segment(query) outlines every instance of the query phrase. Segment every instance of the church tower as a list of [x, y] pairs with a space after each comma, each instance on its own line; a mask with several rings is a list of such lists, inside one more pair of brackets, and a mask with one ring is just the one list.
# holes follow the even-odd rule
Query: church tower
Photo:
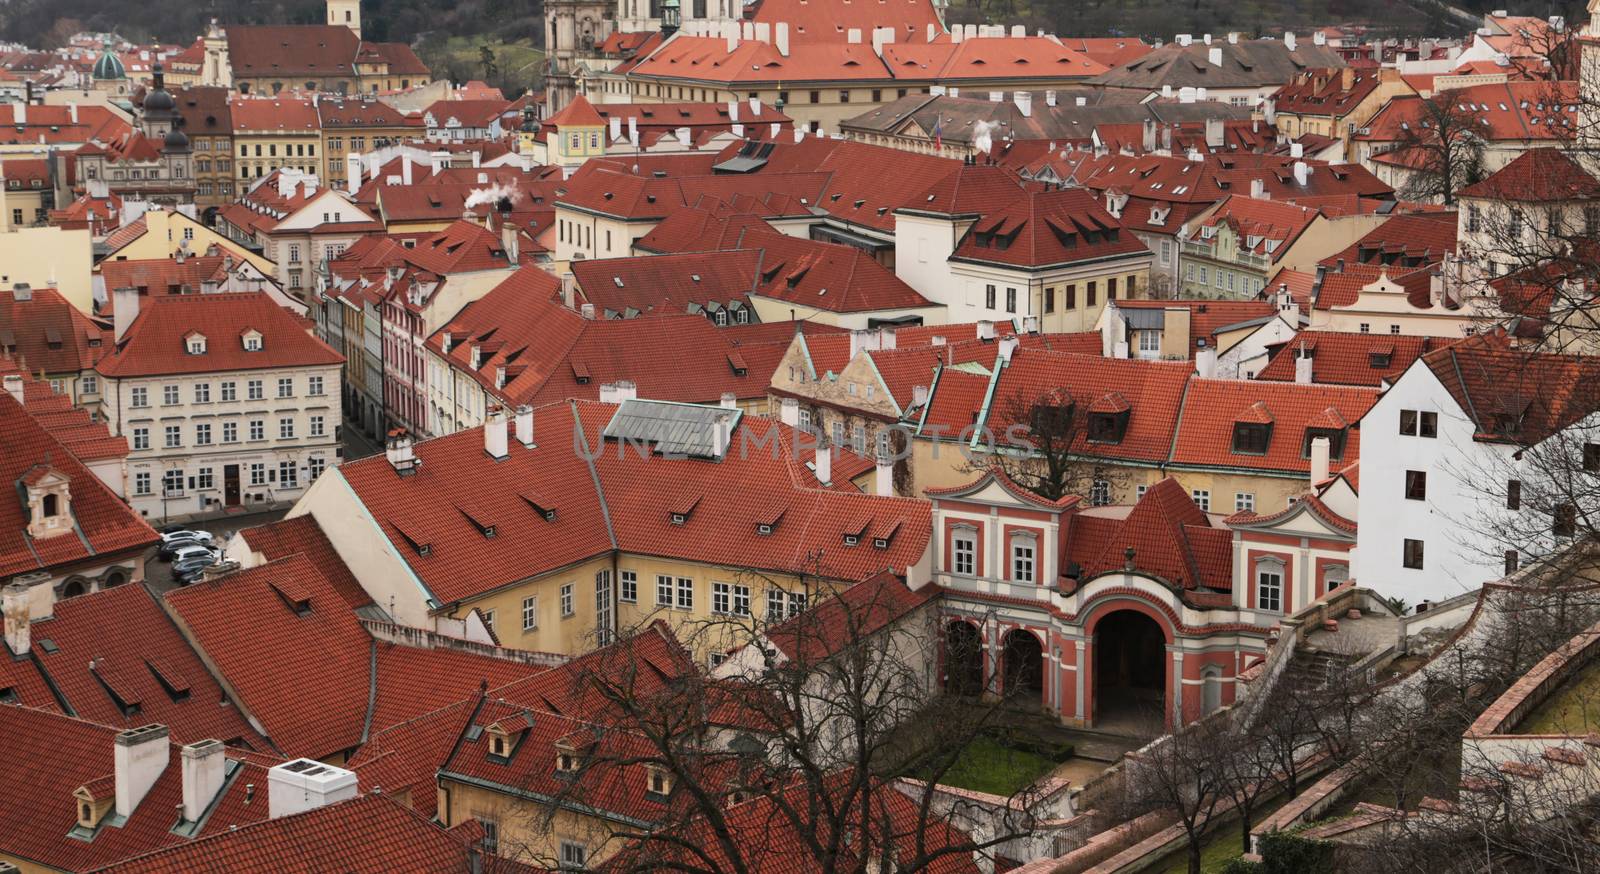
[[360, 0], [325, 0], [327, 12], [327, 24], [345, 26], [352, 30], [359, 39], [362, 33], [361, 24]]

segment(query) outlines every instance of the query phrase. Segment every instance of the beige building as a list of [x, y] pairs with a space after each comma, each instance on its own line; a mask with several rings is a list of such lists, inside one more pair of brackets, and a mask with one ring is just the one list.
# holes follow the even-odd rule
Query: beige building
[[100, 412], [114, 435], [129, 441], [129, 501], [145, 518], [173, 521], [217, 515], [238, 508], [265, 509], [290, 505], [327, 469], [339, 463], [340, 355], [310, 335], [295, 317], [263, 293], [155, 296], [142, 300], [136, 288], [113, 290], [118, 347], [95, 366], [104, 384]]

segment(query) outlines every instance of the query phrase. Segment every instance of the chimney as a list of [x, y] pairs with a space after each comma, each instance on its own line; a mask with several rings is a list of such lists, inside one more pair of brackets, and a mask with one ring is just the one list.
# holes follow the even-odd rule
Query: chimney
[[576, 280], [573, 274], [569, 273], [562, 276], [561, 281], [563, 304], [567, 309], [575, 311], [577, 308], [575, 294], [576, 296]]
[[13, 290], [13, 297], [16, 302], [27, 302], [32, 300], [32, 295], [31, 284], [20, 282], [14, 285]]
[[1263, 179], [1257, 178], [1251, 180], [1251, 189], [1250, 196], [1254, 199], [1271, 199], [1267, 193], [1265, 187], [1265, 183]]
[[413, 474], [416, 468], [420, 464], [420, 460], [415, 458], [413, 440], [408, 431], [403, 428], [395, 428], [387, 434], [385, 455], [392, 467], [402, 476]]
[[[729, 100], [726, 106], [730, 121], [735, 122], [739, 122], [739, 114], [740, 102], [737, 100]], [[616, 120], [620, 127], [620, 118]]]
[[401, 167], [402, 173], [402, 184], [409, 186], [413, 185], [413, 171], [412, 162], [409, 153], [402, 154], [402, 163]]
[[355, 154], [348, 154], [346, 158], [346, 190], [348, 194], [355, 195], [361, 184], [361, 165], [359, 157]]
[[[26, 100], [22, 102], [14, 105], [13, 119], [16, 125], [25, 125], [27, 122], [27, 108], [30, 101]], [[30, 80], [28, 84], [31, 92], [31, 81]]]
[[25, 406], [25, 388], [24, 377], [19, 374], [6, 374], [4, 378], [4, 389], [16, 402], [20, 406]]
[[1296, 161], [1293, 166], [1294, 177], [1297, 185], [1302, 187], [1308, 184], [1308, 178], [1310, 174], [1310, 167], [1303, 161]]
[[1031, 92], [1025, 91], [1016, 91], [1013, 96], [1015, 104], [1020, 114], [1024, 117], [1031, 117]]
[[690, 145], [690, 140], [692, 131], [688, 126], [675, 128], [675, 135], [681, 148], [688, 149]]
[[733, 416], [729, 414], [722, 414], [717, 417], [713, 424], [713, 431], [712, 435], [713, 443], [712, 447], [713, 457], [720, 459], [725, 456], [730, 445], [733, 425]]
[[914, 407], [920, 407], [925, 406], [928, 400], [928, 386], [922, 385], [913, 385], [912, 402]]
[[113, 301], [114, 342], [120, 342], [138, 315], [140, 306], [140, 299], [139, 290], [135, 287], [119, 287], [113, 290]]
[[1195, 351], [1196, 373], [1200, 378], [1209, 379], [1214, 378], [1216, 374], [1217, 358], [1216, 348], [1209, 345]]
[[532, 407], [525, 404], [515, 408], [515, 431], [517, 441], [527, 448], [533, 448], [537, 445], [534, 440], [534, 416]]
[[996, 335], [995, 326], [994, 322], [989, 320], [980, 320], [976, 326], [976, 336], [978, 340], [990, 341], [994, 339]]
[[782, 398], [780, 405], [780, 422], [784, 425], [794, 428], [799, 428], [799, 401], [794, 398]]
[[774, 40], [776, 49], [781, 56], [787, 57], [789, 53], [789, 24], [786, 22], [778, 22], [774, 24]]
[[1211, 66], [1218, 67], [1222, 67], [1222, 50], [1220, 46], [1211, 46], [1208, 51], [1208, 60]]
[[486, 454], [496, 460], [502, 460], [508, 456], [507, 422], [504, 409], [496, 404], [489, 408], [484, 427], [484, 446]]
[[1311, 448], [1310, 482], [1313, 487], [1327, 479], [1329, 474], [1331, 444], [1329, 438], [1321, 436], [1312, 439]]
[[1039, 334], [1039, 316], [1030, 315], [1024, 317], [1022, 323], [1022, 329], [1025, 334]]
[[1045, 93], [1046, 106], [1051, 107], [1056, 107], [1058, 96], [1056, 90], [1047, 90]]
[[591, 303], [582, 303], [580, 312], [583, 318], [591, 320], [595, 319], [596, 315], [595, 305]]
[[1152, 153], [1156, 151], [1157, 139], [1157, 126], [1154, 118], [1147, 117], [1143, 122], [1142, 127], [1142, 148], [1146, 154]]
[[1205, 120], [1205, 137], [1208, 148], [1213, 150], [1220, 149], [1224, 144], [1224, 125], [1222, 119], [1214, 117], [1210, 117]]
[[1302, 143], [1298, 142], [1292, 142], [1290, 145], [1290, 157], [1297, 160], [1304, 157], [1304, 148]]
[[1301, 356], [1297, 356], [1295, 360], [1295, 382], [1302, 384], [1310, 384], [1313, 380], [1313, 369], [1314, 359], [1309, 357]]
[[4, 635], [5, 641], [13, 656], [20, 657], [28, 653], [31, 645], [30, 636], [31, 617], [29, 603], [32, 586], [28, 583], [14, 580], [5, 586], [0, 596], [0, 613], [3, 613]]
[[170, 755], [169, 729], [164, 725], [153, 724], [120, 732], [115, 736], [114, 753], [115, 812], [123, 818], [131, 816], [139, 804], [158, 780], [168, 764]]
[[846, 40], [847, 44], [862, 44], [862, 31], [858, 28], [851, 28], [846, 31]]
[[185, 745], [181, 751], [183, 821], [190, 823], [198, 822], [224, 785], [226, 759], [224, 743], [214, 739], [208, 739]]
[[1284, 43], [1287, 50], [1291, 52], [1296, 51], [1296, 38], [1294, 34], [1286, 31], [1284, 35]]
[[882, 496], [891, 496], [895, 494], [893, 482], [894, 462], [886, 453], [881, 452], [877, 455], [875, 470], [875, 487], [874, 494]]
[[309, 759], [301, 758], [271, 768], [268, 773], [268, 793], [269, 817], [276, 818], [308, 811], [358, 796], [358, 779], [354, 772]]
[[[1320, 30], [1313, 33], [1313, 44], [1319, 46], [1325, 46], [1327, 43], [1327, 35]], [[1349, 70], [1354, 68], [1345, 68]]]
[[623, 120], [621, 116], [613, 116], [608, 119], [609, 139], [612, 142], [616, 142], [622, 139], [622, 124]]
[[760, 117], [760, 98], [752, 96], [748, 98], [748, 105], [752, 121]]
[[815, 451], [815, 457], [814, 464], [816, 477], [821, 485], [831, 485], [831, 468], [832, 456], [834, 449], [830, 441], [821, 441]]
[[1009, 364], [1013, 353], [1017, 347], [1019, 342], [1017, 336], [1013, 334], [1000, 338], [998, 345], [998, 358], [1001, 363]]
[[630, 380], [618, 380], [613, 385], [613, 389], [617, 404], [629, 400], [633, 400], [637, 398], [637, 390], [636, 383]]
[[79, 123], [78, 107], [76, 103], [70, 103], [68, 106], [70, 123], [74, 125]]
[[737, 397], [733, 392], [723, 392], [720, 398], [720, 407], [727, 409], [738, 409]]

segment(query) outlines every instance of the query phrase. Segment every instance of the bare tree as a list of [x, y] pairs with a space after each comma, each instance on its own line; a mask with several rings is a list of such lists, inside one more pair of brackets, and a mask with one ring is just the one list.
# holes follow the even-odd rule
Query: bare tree
[[996, 468], [1023, 487], [1051, 501], [1075, 494], [1087, 497], [1098, 503], [1108, 503], [1128, 476], [1127, 471], [1095, 451], [1095, 442], [1105, 436], [1096, 431], [1102, 427], [1118, 427], [1116, 418], [1098, 419], [1064, 388], [1040, 394], [1018, 392], [997, 403], [992, 421], [1011, 423], [1004, 432], [990, 435], [991, 445], [972, 457], [965, 469], [970, 473]]
[[1459, 92], [1448, 90], [1416, 101], [1417, 109], [1408, 119], [1396, 142], [1394, 152], [1405, 155], [1411, 170], [1399, 194], [1406, 199], [1455, 204], [1456, 191], [1483, 178], [1485, 142], [1479, 134], [1477, 113], [1466, 106]]
[[[818, 581], [804, 610], [785, 593], [758, 607], [736, 591], [711, 620], [680, 625], [677, 634], [687, 649], [727, 655], [720, 669], [661, 683], [657, 671], [626, 645], [612, 646], [591, 657], [575, 680], [603, 700], [605, 736], [629, 740], [594, 746], [565, 792], [542, 812], [553, 826], [557, 810], [597, 805], [619, 769], [646, 769], [660, 775], [665, 802], [662, 812], [648, 823], [615, 822], [604, 826], [603, 842], [625, 848], [610, 864], [619, 871], [750, 872], [763, 870], [779, 854], [797, 870], [864, 873], [876, 870], [915, 872], [941, 868], [951, 859], [987, 854], [1031, 831], [1033, 791], [1021, 789], [1006, 805], [982, 807], [931, 790], [977, 738], [991, 729], [998, 701], [949, 708], [938, 703], [940, 630], [930, 593], [910, 591], [898, 578], [887, 574], [842, 590]], [[744, 574], [739, 583], [744, 592], [793, 589], [760, 575]], [[892, 777], [912, 769], [927, 783], [897, 784]], [[986, 827], [969, 831], [961, 826], [980, 820]]]
[[1166, 811], [1175, 817], [1185, 834], [1189, 874], [1200, 874], [1204, 834], [1217, 810], [1228, 795], [1235, 758], [1226, 719], [1210, 719], [1195, 723], [1140, 750], [1129, 763], [1127, 782], [1129, 812], [1157, 809]]

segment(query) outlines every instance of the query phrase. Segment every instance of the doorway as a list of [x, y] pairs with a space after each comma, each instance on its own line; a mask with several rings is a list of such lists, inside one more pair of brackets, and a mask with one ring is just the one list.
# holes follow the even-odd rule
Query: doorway
[[1094, 722], [1096, 726], [1112, 730], [1159, 734], [1164, 730], [1167, 676], [1166, 638], [1162, 628], [1153, 618], [1139, 611], [1124, 609], [1110, 613], [1099, 621], [1094, 632]]
[[223, 475], [224, 481], [224, 502], [226, 507], [237, 507], [240, 503], [240, 465], [224, 465]]
[[1038, 636], [1024, 629], [1013, 629], [1002, 638], [1004, 691], [1007, 699], [1016, 699], [1018, 703], [1024, 703], [1030, 698], [1039, 705], [1043, 705], [1044, 678], [1043, 649]]

